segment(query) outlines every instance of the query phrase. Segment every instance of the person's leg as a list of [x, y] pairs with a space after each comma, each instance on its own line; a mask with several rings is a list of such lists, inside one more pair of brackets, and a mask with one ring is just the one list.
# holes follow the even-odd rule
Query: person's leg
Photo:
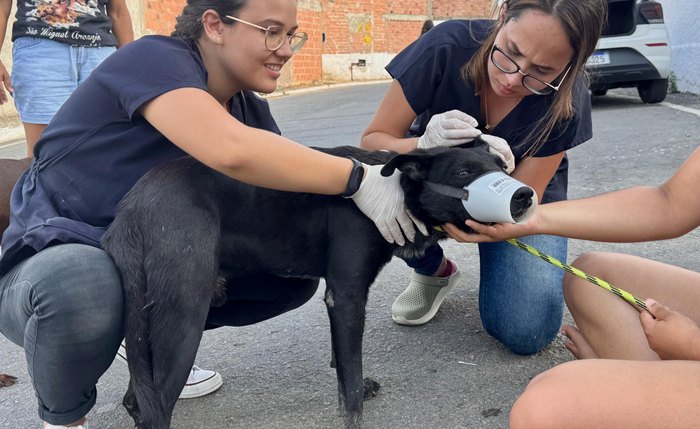
[[700, 361], [634, 361], [589, 359], [562, 364], [535, 377], [515, 403], [510, 414], [510, 429], [588, 429], [595, 428], [618, 429], [651, 429], [662, 428], [685, 429], [697, 428], [700, 420], [700, 409], [697, 405], [700, 397]]
[[33, 146], [39, 138], [43, 129], [48, 124], [60, 107], [75, 89], [77, 85], [77, 71], [72, 59], [69, 45], [46, 39], [26, 37], [20, 37], [13, 42], [13, 66], [11, 77], [14, 93], [13, 97], [20, 119], [24, 126], [27, 140], [28, 156], [33, 157]]
[[[655, 360], [659, 357], [650, 349], [640, 323], [638, 311], [624, 300], [612, 293], [577, 277], [567, 274], [564, 283], [564, 293], [567, 305], [573, 316], [579, 331], [586, 341], [582, 341], [573, 328], [565, 327], [565, 331], [573, 342], [574, 349], [585, 347], [587, 342], [598, 357], [622, 359], [648, 359]], [[600, 278], [615, 286], [627, 291], [642, 300], [653, 298], [660, 303], [693, 319], [696, 323], [700, 323], [700, 273], [658, 262], [630, 255], [597, 252], [585, 254], [575, 260], [572, 265], [589, 274]], [[578, 354], [573, 350], [576, 357], [593, 357], [585, 353]]]
[[38, 124], [26, 122], [22, 123], [24, 129], [27, 151], [27, 156], [31, 158], [33, 155], [34, 146], [39, 139], [43, 131], [47, 126], [47, 124]]
[[420, 275], [429, 276], [433, 276], [442, 268], [444, 268], [445, 260], [443, 249], [437, 243], [427, 249], [424, 256], [416, 258], [408, 258], [404, 259], [407, 265]]
[[319, 279], [311, 279], [285, 278], [264, 274], [232, 278], [226, 279], [226, 303], [219, 307], [212, 307], [207, 318], [207, 329], [225, 326], [245, 326], [269, 319], [302, 306], [313, 297], [318, 287]]
[[408, 258], [404, 259], [408, 266], [414, 269], [408, 286], [396, 299], [392, 305], [392, 318], [394, 322], [404, 325], [421, 325], [431, 320], [435, 315], [446, 296], [460, 283], [461, 275], [456, 264], [445, 258], [441, 247], [437, 244], [428, 248], [424, 256], [417, 258]]
[[52, 424], [63, 425], [75, 422], [85, 416], [95, 403], [97, 381], [112, 363], [123, 334], [123, 293], [119, 274], [111, 259], [104, 251], [88, 246], [76, 244], [67, 244], [49, 248], [22, 262], [0, 279], [0, 330], [8, 339], [24, 348], [29, 372], [38, 398], [38, 412], [41, 419]]
[[[480, 244], [480, 283], [479, 300], [481, 320], [486, 331], [501, 342], [514, 353], [526, 355], [535, 353], [541, 350], [555, 338], [559, 330], [563, 313], [562, 282], [564, 271], [543, 261], [532, 255], [506, 242]], [[567, 239], [560, 237], [540, 235], [527, 237], [521, 240], [537, 249], [562, 261], [566, 261], [567, 251]]]

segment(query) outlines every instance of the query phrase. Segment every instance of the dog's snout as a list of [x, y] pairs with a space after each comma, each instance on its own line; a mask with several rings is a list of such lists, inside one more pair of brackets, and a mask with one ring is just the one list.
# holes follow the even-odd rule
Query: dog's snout
[[532, 206], [534, 193], [532, 189], [528, 187], [521, 187], [513, 194], [510, 205], [510, 210], [512, 218], [518, 221], [528, 209]]

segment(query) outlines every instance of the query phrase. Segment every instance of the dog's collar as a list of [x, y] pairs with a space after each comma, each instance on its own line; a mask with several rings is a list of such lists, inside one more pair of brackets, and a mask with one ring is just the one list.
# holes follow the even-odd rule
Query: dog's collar
[[458, 188], [445, 185], [428, 181], [423, 182], [426, 186], [426, 187], [440, 194], [462, 200], [467, 201], [469, 196], [469, 192], [463, 188]]

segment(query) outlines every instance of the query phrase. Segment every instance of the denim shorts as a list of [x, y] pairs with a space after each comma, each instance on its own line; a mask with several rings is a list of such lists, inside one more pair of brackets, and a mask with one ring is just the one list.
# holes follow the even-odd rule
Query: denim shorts
[[115, 51], [116, 47], [95, 47], [73, 46], [44, 38], [20, 37], [13, 42], [11, 81], [14, 91], [13, 98], [21, 121], [25, 123], [40, 124], [48, 124], [53, 116], [72, 93], [106, 57]]

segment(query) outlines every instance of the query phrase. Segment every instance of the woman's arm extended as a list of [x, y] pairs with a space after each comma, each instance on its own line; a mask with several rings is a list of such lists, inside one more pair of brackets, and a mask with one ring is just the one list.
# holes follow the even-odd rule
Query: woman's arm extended
[[533, 218], [521, 225], [507, 224], [484, 225], [469, 221], [467, 222], [478, 234], [467, 234], [452, 226], [447, 227], [450, 234], [459, 241], [471, 242], [494, 241], [534, 234], [551, 234], [586, 240], [613, 242], [638, 242], [673, 238], [683, 235], [700, 225], [700, 193], [693, 191], [700, 182], [700, 149], [696, 149], [688, 159], [668, 181], [658, 187], [642, 186], [621, 190], [587, 198], [558, 202], [539, 206]]

